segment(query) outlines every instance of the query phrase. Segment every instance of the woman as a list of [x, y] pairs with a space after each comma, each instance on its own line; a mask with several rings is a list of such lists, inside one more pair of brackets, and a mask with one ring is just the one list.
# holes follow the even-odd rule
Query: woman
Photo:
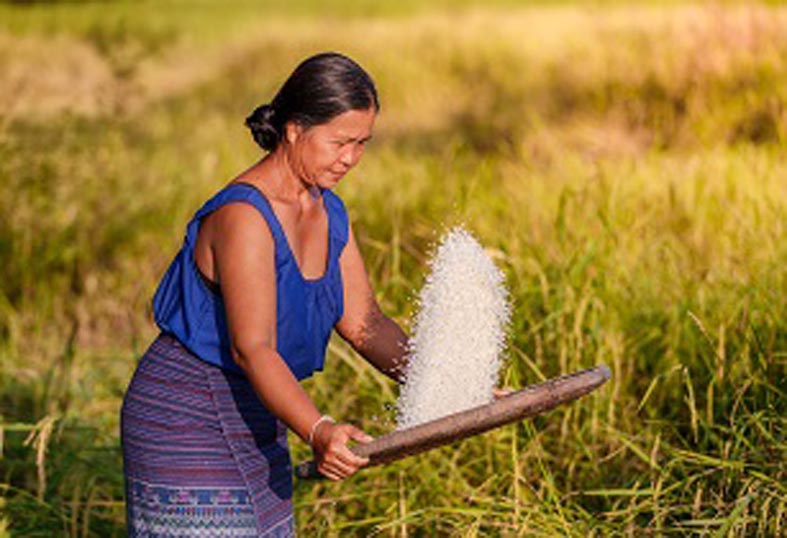
[[162, 331], [142, 358], [125, 395], [121, 417], [129, 536], [162, 536], [293, 536], [291, 466], [286, 436], [288, 427], [312, 447], [320, 472], [334, 481], [349, 477], [368, 462], [349, 451], [348, 441], [369, 442], [372, 438], [350, 424], [339, 424], [322, 414], [297, 382], [322, 369], [328, 337], [333, 328], [376, 368], [397, 380], [407, 338], [397, 324], [382, 314], [376, 302], [343, 204], [331, 190], [359, 160], [370, 137], [380, 103], [371, 77], [350, 58], [331, 52], [310, 57], [298, 66], [269, 104], [258, 107], [246, 122], [256, 141], [268, 154], [207, 201], [188, 224], [185, 241], [160, 284], [154, 298], [154, 318]]

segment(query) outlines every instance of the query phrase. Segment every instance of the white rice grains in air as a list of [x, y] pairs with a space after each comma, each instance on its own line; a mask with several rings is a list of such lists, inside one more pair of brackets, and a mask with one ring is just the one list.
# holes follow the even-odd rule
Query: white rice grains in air
[[415, 318], [408, 357], [408, 366], [398, 402], [398, 428], [406, 428], [487, 403], [491, 400], [501, 362], [500, 356], [505, 346], [505, 334], [510, 315], [510, 309], [502, 272], [495, 266], [472, 235], [462, 227], [454, 227], [443, 237], [431, 263], [431, 272], [419, 296], [420, 309]]

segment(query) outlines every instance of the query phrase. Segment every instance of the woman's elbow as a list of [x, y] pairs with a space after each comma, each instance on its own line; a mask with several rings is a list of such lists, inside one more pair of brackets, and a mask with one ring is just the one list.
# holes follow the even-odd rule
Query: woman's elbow
[[234, 339], [231, 346], [231, 354], [234, 362], [242, 369], [246, 372], [263, 362], [268, 355], [276, 352], [269, 339], [262, 337], [243, 337]]

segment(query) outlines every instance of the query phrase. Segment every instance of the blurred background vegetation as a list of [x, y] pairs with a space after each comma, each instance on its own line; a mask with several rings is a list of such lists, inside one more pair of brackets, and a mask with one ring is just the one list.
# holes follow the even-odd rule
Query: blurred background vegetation
[[[337, 50], [354, 57], [375, 76], [383, 102], [374, 140], [361, 163], [337, 188], [347, 204], [381, 303], [388, 314], [407, 324], [433, 242], [447, 226], [461, 221], [474, 231], [507, 275], [515, 310], [503, 383], [514, 388], [604, 361], [613, 368], [613, 381], [593, 395], [551, 414], [386, 467], [367, 471], [342, 484], [297, 483], [294, 502], [302, 536], [776, 536], [787, 532], [787, 240], [787, 9], [775, 3], [586, 2], [302, 0], [286, 1], [17, 2], [0, 4], [0, 536], [124, 536], [125, 530], [118, 418], [120, 401], [136, 361], [156, 333], [150, 315], [151, 293], [182, 239], [185, 222], [204, 199], [261, 156], [242, 124], [246, 115], [271, 95], [298, 62], [316, 51]], [[306, 383], [321, 409], [379, 435], [392, 427], [395, 388], [335, 340], [325, 373]], [[309, 456], [305, 446], [293, 439], [295, 460]]]

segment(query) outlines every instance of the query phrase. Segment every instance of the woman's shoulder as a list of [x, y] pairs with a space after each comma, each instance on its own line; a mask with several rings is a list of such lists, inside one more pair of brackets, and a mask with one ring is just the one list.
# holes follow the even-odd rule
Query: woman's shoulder
[[235, 202], [239, 202], [254, 206], [256, 210], [264, 215], [267, 203], [262, 195], [255, 188], [248, 184], [236, 182], [230, 182], [214, 194], [208, 199], [204, 203], [196, 213], [195, 218], [200, 219], [226, 206], [233, 205], [241, 205]]
[[268, 212], [270, 208], [266, 201], [257, 190], [247, 184], [239, 183], [230, 183], [210, 199], [203, 207], [197, 216], [201, 223], [200, 227], [214, 235], [216, 239], [224, 241], [237, 238], [246, 239], [264, 237], [269, 240], [274, 237], [275, 232], [270, 225]]

